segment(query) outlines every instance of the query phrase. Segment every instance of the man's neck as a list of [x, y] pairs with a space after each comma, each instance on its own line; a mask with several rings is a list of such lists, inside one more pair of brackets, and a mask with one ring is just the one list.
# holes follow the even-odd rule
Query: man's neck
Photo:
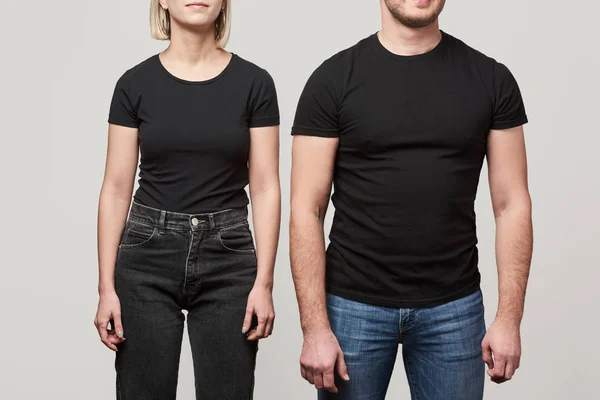
[[391, 52], [398, 55], [409, 56], [422, 54], [431, 50], [437, 46], [441, 40], [442, 35], [439, 28], [439, 20], [423, 28], [412, 28], [405, 26], [389, 15], [388, 17], [384, 16], [383, 21], [382, 28], [378, 33], [378, 37], [382, 45]]

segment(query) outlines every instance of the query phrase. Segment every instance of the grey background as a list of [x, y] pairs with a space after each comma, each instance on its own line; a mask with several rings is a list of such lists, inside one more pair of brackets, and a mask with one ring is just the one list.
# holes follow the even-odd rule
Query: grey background
[[[8, 2], [2, 6], [3, 44], [0, 80], [2, 210], [0, 301], [2, 317], [0, 364], [0, 396], [4, 399], [114, 399], [113, 354], [100, 343], [92, 323], [97, 303], [96, 220], [97, 202], [105, 159], [108, 104], [117, 78], [127, 69], [163, 49], [166, 44], [151, 40], [148, 22], [148, 1], [66, 1], [58, 2]], [[597, 156], [600, 143], [598, 33], [595, 26], [599, 6], [590, 0], [577, 2], [449, 0], [441, 20], [441, 28], [509, 66], [521, 85], [531, 123], [526, 128], [530, 168], [530, 185], [534, 203], [535, 253], [522, 332], [524, 349], [521, 368], [512, 382], [499, 386], [487, 383], [486, 399], [597, 399], [599, 348], [597, 344], [600, 266], [598, 259], [600, 184]], [[229, 49], [269, 70], [277, 84], [282, 112], [281, 171], [283, 198], [283, 221], [274, 292], [277, 315], [274, 336], [261, 344], [257, 369], [256, 399], [315, 399], [315, 391], [299, 376], [299, 357], [302, 341], [288, 260], [287, 214], [289, 209], [290, 129], [296, 102], [308, 75], [327, 57], [380, 29], [379, 1], [335, 0], [271, 0], [249, 1], [233, 0], [233, 33]], [[494, 223], [484, 170], [477, 205], [482, 270], [487, 322], [491, 324], [497, 304], [494, 253]], [[185, 341], [180, 372], [180, 399], [193, 399], [193, 379], [189, 346]], [[387, 398], [408, 400], [409, 394], [402, 367], [398, 362]]]

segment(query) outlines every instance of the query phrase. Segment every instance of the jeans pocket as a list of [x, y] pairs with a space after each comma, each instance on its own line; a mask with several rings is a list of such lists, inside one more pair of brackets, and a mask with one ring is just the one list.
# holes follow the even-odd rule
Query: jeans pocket
[[133, 220], [128, 220], [124, 228], [119, 245], [120, 248], [133, 248], [142, 247], [150, 243], [154, 237], [157, 231], [156, 227], [138, 222]]
[[252, 235], [247, 222], [220, 229], [217, 235], [219, 242], [224, 249], [231, 252], [240, 253], [245, 253], [252, 254], [255, 250]]

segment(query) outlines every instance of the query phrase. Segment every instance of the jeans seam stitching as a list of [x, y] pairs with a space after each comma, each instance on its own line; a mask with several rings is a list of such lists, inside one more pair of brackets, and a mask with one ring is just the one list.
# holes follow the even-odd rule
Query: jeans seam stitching
[[[140, 243], [134, 244], [121, 243], [119, 246], [120, 248], [129, 249], [141, 247], [143, 247], [149, 243], [155, 236], [157, 232], [158, 231], [155, 227], [151, 235], [144, 241]], [[131, 230], [131, 228], [129, 228], [126, 233], [125, 240], [129, 237], [129, 233]]]
[[129, 220], [132, 222], [149, 227], [153, 227], [156, 225], [149, 220], [145, 218], [141, 218], [136, 216], [137, 215], [130, 215]]
[[120, 378], [120, 372], [118, 367], [117, 366], [116, 377], [116, 382], [117, 396], [117, 400], [122, 400], [122, 394]]
[[411, 329], [415, 326], [419, 319], [420, 314], [418, 310], [414, 310], [413, 313], [414, 317], [408, 326], [405, 327], [403, 331], [405, 332]]
[[221, 232], [229, 230], [242, 226], [247, 226], [247, 221], [242, 221], [244, 222], [239, 222], [232, 225], [226, 226], [223, 227], [219, 229], [219, 232]]
[[411, 362], [407, 359], [406, 362], [406, 369], [408, 374], [408, 378], [410, 382], [414, 389], [413, 388], [414, 394], [415, 396], [413, 400], [419, 400], [419, 397], [417, 391], [416, 384], [413, 373], [412, 368]]
[[194, 233], [195, 232], [191, 231], [190, 243], [188, 249], [188, 253], [186, 259], [184, 269], [185, 267], [184, 277], [183, 288], [183, 292], [185, 295], [187, 282], [188, 273], [188, 269], [189, 259], [191, 252], [192, 246], [194, 239]]
[[222, 247], [229, 251], [237, 253], [250, 254], [255, 252], [255, 249], [250, 249], [238, 250], [230, 248], [224, 244], [224, 243], [221, 236], [221, 231], [220, 231], [218, 232], [217, 233], [217, 238], [219, 241]]

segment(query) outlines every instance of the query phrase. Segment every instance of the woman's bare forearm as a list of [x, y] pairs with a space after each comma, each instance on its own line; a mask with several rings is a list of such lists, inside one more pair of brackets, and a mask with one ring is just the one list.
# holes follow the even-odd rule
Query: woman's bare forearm
[[261, 285], [268, 288], [272, 288], [275, 262], [279, 239], [281, 215], [281, 198], [279, 182], [271, 184], [268, 188], [257, 193], [250, 190], [253, 220], [256, 242], [258, 268], [256, 282], [257, 285]]
[[114, 292], [114, 279], [116, 256], [120, 238], [127, 216], [131, 201], [131, 194], [121, 193], [108, 185], [104, 184], [100, 194], [98, 213], [98, 245], [99, 278], [98, 287], [99, 293]]

